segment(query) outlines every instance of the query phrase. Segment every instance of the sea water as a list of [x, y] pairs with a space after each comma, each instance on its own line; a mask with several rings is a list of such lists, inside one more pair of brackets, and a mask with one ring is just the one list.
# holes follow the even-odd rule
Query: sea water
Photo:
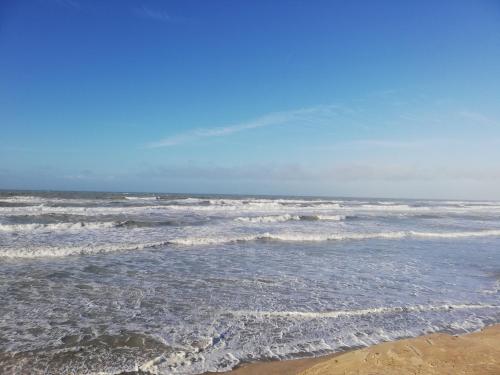
[[158, 195], [150, 194], [53, 192], [0, 192], [0, 373], [56, 374], [91, 373], [111, 374], [139, 370], [157, 374], [198, 374], [207, 371], [224, 371], [247, 361], [296, 358], [321, 355], [384, 341], [442, 331], [454, 333], [470, 332], [500, 321], [500, 203], [488, 201], [441, 201], [282, 197]]

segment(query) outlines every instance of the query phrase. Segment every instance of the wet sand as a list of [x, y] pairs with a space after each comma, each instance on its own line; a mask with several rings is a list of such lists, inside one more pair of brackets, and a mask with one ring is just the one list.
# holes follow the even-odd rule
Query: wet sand
[[232, 375], [341, 375], [417, 375], [421, 374], [438, 375], [446, 374], [455, 375], [475, 374], [480, 375], [500, 375], [500, 324], [483, 329], [479, 332], [458, 336], [441, 333], [384, 343], [361, 349], [339, 354], [334, 354], [323, 357], [297, 360], [262, 362], [244, 365], [226, 374]]

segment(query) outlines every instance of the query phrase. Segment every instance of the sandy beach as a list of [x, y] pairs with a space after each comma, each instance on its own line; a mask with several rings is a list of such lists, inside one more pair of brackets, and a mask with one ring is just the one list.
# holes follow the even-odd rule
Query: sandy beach
[[332, 375], [338, 374], [347, 375], [369, 375], [382, 374], [386, 375], [427, 374], [466, 374], [495, 375], [500, 374], [500, 325], [493, 325], [479, 332], [458, 336], [440, 333], [379, 344], [374, 346], [345, 353], [329, 355], [324, 357], [286, 361], [261, 362], [242, 366], [228, 373], [232, 375]]

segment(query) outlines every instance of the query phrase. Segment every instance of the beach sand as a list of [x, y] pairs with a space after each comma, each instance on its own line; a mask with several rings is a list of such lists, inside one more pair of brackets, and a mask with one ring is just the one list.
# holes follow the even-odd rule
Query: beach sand
[[345, 375], [398, 375], [437, 374], [463, 375], [467, 374], [488, 375], [500, 375], [500, 324], [486, 328], [479, 332], [458, 336], [440, 333], [379, 344], [367, 348], [316, 358], [285, 361], [278, 361], [262, 362], [244, 365], [228, 373], [232, 375], [332, 375], [340, 374]]

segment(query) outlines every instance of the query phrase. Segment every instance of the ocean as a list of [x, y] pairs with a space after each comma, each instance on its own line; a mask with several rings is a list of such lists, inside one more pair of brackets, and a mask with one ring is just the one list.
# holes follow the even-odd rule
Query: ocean
[[4, 374], [112, 374], [140, 370], [156, 374], [193, 374], [228, 370], [243, 362], [317, 356], [404, 337], [411, 337], [433, 332], [466, 333], [500, 321], [500, 202], [307, 197], [239, 196], [73, 192], [4, 192], [0, 192], [0, 373]]

